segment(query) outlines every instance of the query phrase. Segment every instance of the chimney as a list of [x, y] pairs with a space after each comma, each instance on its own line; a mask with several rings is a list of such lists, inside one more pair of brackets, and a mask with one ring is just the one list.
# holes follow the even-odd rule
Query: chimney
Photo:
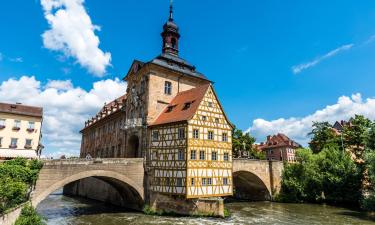
[[271, 135], [268, 135], [267, 137], [267, 141], [270, 141], [271, 137]]

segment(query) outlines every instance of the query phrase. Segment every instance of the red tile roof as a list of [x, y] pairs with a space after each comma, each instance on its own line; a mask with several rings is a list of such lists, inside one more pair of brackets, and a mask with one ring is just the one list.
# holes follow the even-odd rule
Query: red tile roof
[[[194, 115], [198, 108], [207, 91], [211, 84], [207, 84], [189, 90], [178, 93], [174, 99], [171, 102], [163, 111], [158, 117], [150, 126], [152, 126], [170, 123], [190, 120]], [[186, 104], [190, 104], [190, 107], [186, 108]]]
[[302, 147], [301, 145], [296, 142], [292, 140], [284, 134], [280, 133], [276, 134], [278, 135], [269, 136], [267, 137], [267, 141], [259, 146], [259, 148], [263, 150], [266, 149], [280, 147], [285, 147], [298, 148]]
[[0, 112], [4, 113], [8, 113], [21, 115], [37, 117], [43, 117], [43, 108], [39, 107], [29, 106], [21, 104], [14, 104], [4, 103], [0, 103]]

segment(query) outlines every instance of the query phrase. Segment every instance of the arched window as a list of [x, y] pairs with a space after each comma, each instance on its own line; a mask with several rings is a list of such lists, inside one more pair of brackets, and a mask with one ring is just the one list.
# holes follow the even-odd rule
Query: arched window
[[177, 42], [175, 38], [172, 38], [171, 40], [172, 48], [174, 48], [174, 50], [177, 46]]

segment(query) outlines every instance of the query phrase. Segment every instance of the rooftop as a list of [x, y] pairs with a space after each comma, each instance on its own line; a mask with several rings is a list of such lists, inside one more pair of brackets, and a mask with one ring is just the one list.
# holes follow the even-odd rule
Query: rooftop
[[171, 102], [163, 111], [151, 126], [171, 123], [175, 122], [186, 121], [192, 118], [197, 110], [205, 94], [210, 86], [210, 84], [206, 84], [195, 88], [185, 91], [178, 93], [174, 99]]
[[4, 103], [0, 103], [0, 112], [3, 113], [15, 114], [20, 115], [36, 117], [43, 117], [43, 108], [39, 107], [24, 105], [19, 103], [15, 104]]

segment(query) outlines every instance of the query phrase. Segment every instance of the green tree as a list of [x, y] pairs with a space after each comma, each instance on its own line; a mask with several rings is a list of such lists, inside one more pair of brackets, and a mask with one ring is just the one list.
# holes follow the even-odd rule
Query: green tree
[[285, 164], [285, 166], [282, 177], [281, 190], [278, 199], [284, 202], [327, 202], [335, 204], [358, 204], [361, 196], [361, 171], [359, 171], [347, 152], [340, 150], [338, 146], [333, 146], [325, 147], [319, 154], [313, 154], [311, 150], [307, 149], [301, 149], [297, 150], [296, 155], [298, 163], [292, 164]]
[[351, 120], [349, 125], [344, 126], [344, 130], [343, 132], [344, 136], [345, 146], [348, 150], [348, 147], [355, 155], [358, 159], [363, 159], [363, 155], [366, 144], [368, 140], [369, 134], [372, 124], [372, 122], [368, 119], [361, 115], [355, 115], [355, 118]]
[[368, 175], [368, 186], [366, 191], [365, 189], [365, 194], [361, 202], [361, 207], [365, 210], [371, 211], [375, 211], [375, 151], [373, 150], [367, 150], [365, 154], [365, 163]]
[[340, 139], [335, 132], [332, 127], [332, 125], [327, 122], [314, 122], [312, 131], [308, 134], [313, 137], [312, 138], [311, 142], [309, 144], [310, 148], [313, 152], [314, 153], [318, 153], [323, 150], [324, 147], [335, 145], [339, 145], [340, 141]]
[[366, 145], [366, 149], [370, 150], [375, 151], [375, 122], [372, 122], [370, 127], [369, 132], [367, 136]]
[[254, 144], [256, 140], [254, 137], [253, 137], [248, 133], [243, 133], [243, 131], [238, 129], [234, 126], [232, 133], [232, 148], [234, 156], [235, 157], [239, 157], [241, 152], [241, 151], [245, 151], [251, 157], [258, 159], [265, 159], [265, 155], [263, 152], [259, 152], [255, 149], [254, 148]]
[[343, 151], [336, 147], [328, 147], [318, 154], [315, 162], [323, 180], [322, 181], [322, 190], [325, 196], [325, 201], [330, 203], [337, 204], [353, 204], [358, 205], [361, 197], [362, 174], [362, 170], [356, 166], [350, 155], [345, 151]]
[[45, 223], [43, 222], [42, 217], [38, 215], [36, 211], [32, 206], [28, 204], [24, 207], [23, 207], [19, 218], [16, 220], [15, 225], [44, 225]]

